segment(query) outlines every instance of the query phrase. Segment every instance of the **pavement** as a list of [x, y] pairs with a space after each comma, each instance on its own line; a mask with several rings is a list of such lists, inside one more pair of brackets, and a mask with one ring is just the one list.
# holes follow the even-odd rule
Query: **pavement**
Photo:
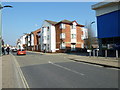
[[41, 53], [39, 54], [50, 55], [64, 55], [69, 59], [74, 61], [86, 63], [98, 65], [106, 67], [108, 67], [120, 69], [120, 58], [117, 58], [117, 59], [113, 57], [106, 57], [108, 58], [102, 57], [98, 57], [90, 56], [92, 57], [88, 56], [83, 56], [82, 54], [82, 57], [79, 53], [79, 55], [74, 53], [74, 54], [60, 53], [45, 53], [39, 52], [29, 51], [27, 52]]
[[16, 67], [13, 56], [11, 54], [9, 55], [3, 55], [2, 58], [2, 87], [3, 89], [8, 88], [24, 88], [20, 77], [19, 73], [17, 69], [17, 65]]

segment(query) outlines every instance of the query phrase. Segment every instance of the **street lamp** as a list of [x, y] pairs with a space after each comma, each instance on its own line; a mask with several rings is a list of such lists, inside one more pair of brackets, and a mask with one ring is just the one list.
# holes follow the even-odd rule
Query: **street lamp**
[[95, 24], [95, 21], [92, 21], [88, 26], [88, 51], [89, 49], [88, 53], [89, 51], [89, 56], [91, 56], [92, 48], [92, 40], [91, 40], [93, 33], [92, 32], [92, 28], [91, 27], [94, 22]]
[[12, 6], [8, 5], [2, 6], [1, 1], [0, 4], [0, 57], [2, 53], [2, 47], [1, 49], [2, 45], [1, 41], [2, 43], [2, 9], [6, 7], [8, 7], [12, 8]]
[[1, 5], [0, 4], [0, 9], [2, 9], [6, 7], [8, 7], [12, 8], [12, 6], [8, 5], [3, 6]]

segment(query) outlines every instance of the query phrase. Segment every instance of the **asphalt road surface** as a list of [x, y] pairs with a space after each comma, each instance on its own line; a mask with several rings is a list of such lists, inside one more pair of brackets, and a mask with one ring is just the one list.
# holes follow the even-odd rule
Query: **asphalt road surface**
[[54, 55], [46, 55], [37, 53], [27, 52], [27, 55], [23, 55], [17, 56], [16, 53], [13, 53], [13, 54], [18, 62], [26, 80], [30, 88], [118, 88], [118, 70], [114, 69], [97, 66], [81, 63], [69, 60], [66, 55], [58, 55], [60, 54]]

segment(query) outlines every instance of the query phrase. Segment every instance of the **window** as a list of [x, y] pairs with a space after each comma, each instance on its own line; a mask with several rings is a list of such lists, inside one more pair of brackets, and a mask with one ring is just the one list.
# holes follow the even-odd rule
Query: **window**
[[49, 43], [48, 45], [48, 52], [49, 50]]
[[60, 28], [61, 29], [65, 29], [65, 24], [61, 23]]
[[47, 35], [47, 40], [49, 40], [49, 35]]
[[42, 33], [44, 33], [44, 27], [42, 27]]
[[49, 25], [47, 28], [47, 31], [49, 31]]
[[71, 38], [73, 39], [76, 39], [76, 34], [71, 34]]
[[44, 36], [44, 40], [48, 39], [46, 38], [48, 37]]
[[60, 46], [60, 49], [65, 49], [66, 47], [66, 46], [65, 42], [62, 42]]
[[71, 46], [71, 51], [75, 51], [76, 49], [76, 47], [73, 43]]
[[65, 33], [61, 33], [60, 35], [60, 39], [65, 39]]

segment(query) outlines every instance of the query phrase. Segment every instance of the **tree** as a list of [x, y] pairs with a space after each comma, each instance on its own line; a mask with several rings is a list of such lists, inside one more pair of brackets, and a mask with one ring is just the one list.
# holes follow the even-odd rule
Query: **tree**
[[85, 28], [87, 28], [88, 32], [88, 37], [85, 41], [86, 47], [87, 45], [87, 49], [91, 49], [92, 50], [93, 49], [92, 45], [93, 39], [92, 41], [93, 36], [93, 32], [91, 26], [94, 22], [95, 23], [94, 21], [90, 23], [86, 23]]

